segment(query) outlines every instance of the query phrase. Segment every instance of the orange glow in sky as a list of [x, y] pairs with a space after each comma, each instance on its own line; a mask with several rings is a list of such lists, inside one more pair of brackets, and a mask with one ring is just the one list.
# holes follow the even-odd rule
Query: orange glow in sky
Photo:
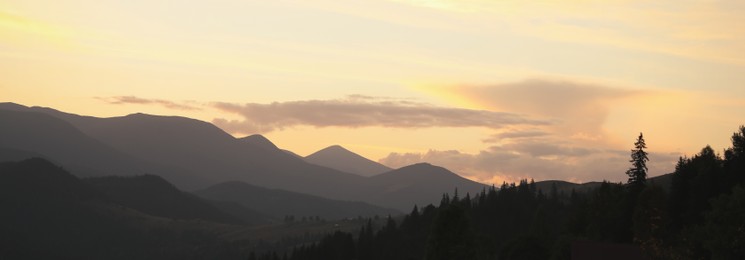
[[[745, 5], [740, 1], [527, 1], [419, 1], [235, 1], [231, 0], [172, 2], [146, 1], [73, 0], [69, 1], [7, 0], [0, 2], [0, 101], [49, 107], [72, 113], [97, 116], [118, 116], [138, 112], [191, 117], [214, 123], [235, 136], [262, 133], [281, 147], [305, 155], [335, 143], [393, 167], [421, 161], [441, 165], [470, 178], [487, 182], [513, 181], [525, 177], [581, 181], [624, 180], [628, 151], [639, 131], [644, 131], [652, 156], [651, 174], [658, 175], [672, 171], [677, 155], [692, 155], [708, 143], [719, 151], [729, 146], [729, 137], [745, 119]], [[339, 107], [355, 113], [338, 114]]]

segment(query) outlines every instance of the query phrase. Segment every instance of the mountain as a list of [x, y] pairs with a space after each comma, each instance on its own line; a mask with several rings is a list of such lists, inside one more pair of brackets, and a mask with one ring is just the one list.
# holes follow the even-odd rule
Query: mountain
[[268, 150], [266, 151], [271, 151], [279, 149], [277, 146], [268, 139], [262, 135], [258, 134], [253, 134], [255, 135], [252, 135], [237, 139], [241, 142], [243, 142], [249, 144], [253, 146], [262, 148]]
[[389, 171], [393, 169], [368, 159], [346, 149], [338, 145], [333, 145], [318, 151], [304, 158], [307, 162], [335, 169], [341, 171], [368, 177]]
[[393, 215], [402, 213], [391, 209], [387, 209], [361, 202], [333, 200], [315, 196], [282, 190], [264, 188], [237, 181], [232, 181], [215, 185], [203, 190], [193, 192], [199, 196], [208, 200], [234, 202], [251, 209], [279, 218], [290, 215], [297, 218], [318, 216], [325, 219], [333, 220], [361, 216], [365, 217]]
[[[116, 174], [127, 175], [149, 173], [161, 176], [181, 189], [191, 190], [202, 189], [214, 184], [226, 181], [237, 180], [268, 187], [279, 188], [332, 198], [361, 199], [360, 191], [369, 190], [364, 183], [363, 177], [320, 166], [310, 164], [277, 148], [263, 137], [255, 136], [237, 139], [209, 123], [184, 117], [135, 114], [120, 117], [102, 118], [82, 116], [61, 112], [53, 109], [34, 107], [30, 108], [10, 103], [0, 104], [0, 109], [10, 113], [27, 113], [31, 115], [51, 117], [61, 122], [65, 122], [79, 134], [131, 157], [139, 162], [128, 164], [140, 166], [137, 171], [126, 173], [117, 172]], [[62, 162], [67, 168], [67, 160], [58, 159], [59, 153], [49, 154], [43, 149], [26, 145], [28, 141], [18, 141], [18, 145], [7, 148], [37, 152]], [[17, 128], [21, 131], [13, 134], [24, 136], [24, 140], [36, 138], [34, 131], [26, 133], [19, 129], [34, 127], [26, 125]], [[74, 153], [65, 154], [79, 162], [87, 157]], [[58, 134], [47, 139], [68, 140], [67, 135]], [[79, 147], [77, 153], [88, 151], [87, 147]], [[99, 157], [105, 157], [108, 153], [103, 153]]]
[[558, 180], [548, 180], [544, 181], [535, 182], [536, 190], [540, 190], [547, 195], [551, 192], [552, 186], [555, 186], [558, 194], [559, 195], [569, 196], [573, 190], [580, 193], [585, 193], [594, 189], [600, 186], [603, 182], [589, 182], [581, 184]]
[[[536, 190], [540, 190], [547, 195], [549, 194], [553, 186], [555, 186], [558, 193], [566, 196], [570, 196], [572, 189], [579, 193], [585, 193], [593, 190], [599, 187], [603, 182], [593, 182], [581, 183], [581, 184], [558, 180], [547, 180], [543, 181], [535, 182], [536, 186]], [[664, 189], [669, 191], [672, 181], [672, 174], [665, 174], [648, 178], [647, 185], [659, 185]]]
[[33, 152], [26, 151], [22, 150], [12, 149], [8, 148], [0, 147], [0, 162], [14, 161], [18, 161], [22, 160], [36, 157], [39, 158], [43, 158], [43, 155]]
[[225, 250], [224, 245], [228, 243], [219, 237], [220, 230], [231, 226], [205, 221], [174, 221], [149, 215], [113, 202], [108, 196], [90, 184], [81, 180], [59, 167], [43, 159], [33, 158], [21, 161], [0, 163], [0, 207], [3, 213], [0, 217], [0, 257], [10, 259], [182, 259], [195, 257], [209, 259], [243, 259], [247, 257]]
[[[180, 189], [189, 191], [202, 189], [228, 181], [239, 181], [258, 186], [291, 191], [332, 199], [352, 201], [362, 201], [381, 206], [407, 211], [415, 204], [437, 202], [427, 195], [433, 193], [436, 200], [443, 192], [451, 192], [458, 186], [462, 192], [472, 191], [469, 187], [482, 186], [438, 167], [424, 167], [424, 173], [407, 177], [407, 167], [370, 177], [365, 177], [310, 163], [277, 147], [264, 137], [257, 135], [241, 138], [235, 138], [210, 123], [184, 117], [135, 114], [120, 117], [100, 118], [70, 114], [47, 108], [22, 106], [10, 103], [0, 103], [0, 122], [4, 127], [0, 128], [0, 148], [39, 154], [82, 176], [154, 174], [160, 176]], [[352, 152], [337, 152], [346, 149], [331, 148], [332, 154], [355, 158]], [[410, 183], [404, 185], [400, 182], [400, 178], [407, 179]], [[450, 178], [438, 179], [439, 174]]]
[[457, 188], [459, 196], [465, 196], [468, 192], [472, 196], [476, 193], [481, 191], [487, 187], [483, 184], [472, 181], [462, 177], [444, 168], [425, 163], [420, 163], [401, 168], [378, 175], [369, 178], [370, 183], [381, 188], [369, 201], [373, 203], [387, 203], [382, 205], [390, 205], [396, 209], [409, 211], [413, 206], [413, 203], [420, 206], [431, 204], [437, 205], [444, 192], [450, 193], [451, 197]]
[[671, 189], [672, 185], [673, 173], [667, 173], [669, 174], [658, 175], [660, 176], [651, 177], [647, 179], [647, 184], [650, 185], [658, 185], [664, 189], [669, 192]]
[[150, 215], [174, 219], [199, 219], [222, 223], [243, 224], [255, 225], [268, 223], [267, 217], [257, 214], [250, 216], [243, 214], [239, 217], [227, 214], [216, 207], [192, 194], [181, 191], [160, 177], [153, 175], [127, 176], [126, 177], [114, 176], [88, 178], [84, 180], [102, 192], [110, 199], [116, 203]]
[[4, 136], [0, 140], [0, 145], [8, 159], [18, 159], [33, 154], [37, 154], [54, 160], [83, 176], [91, 176], [107, 174], [130, 175], [142, 172], [132, 158], [101, 142], [86, 135], [66, 121], [42, 113], [5, 110], [0, 110], [0, 136]]

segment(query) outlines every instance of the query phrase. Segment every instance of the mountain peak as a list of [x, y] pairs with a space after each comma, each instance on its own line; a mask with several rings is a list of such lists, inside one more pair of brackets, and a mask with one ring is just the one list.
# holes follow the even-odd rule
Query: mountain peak
[[264, 149], [278, 149], [278, 147], [267, 138], [262, 135], [258, 134], [254, 134], [254, 135], [247, 136], [242, 138], [239, 138], [240, 141], [254, 145], [260, 147]]
[[410, 165], [402, 167], [403, 168], [412, 167], [412, 168], [416, 167], [420, 168], [429, 167], [440, 167], [431, 164], [427, 162], [419, 162], [421, 163], [417, 163]]
[[345, 148], [340, 145], [331, 145], [316, 152], [316, 153], [323, 152], [347, 152], [352, 153], [351, 151]]
[[460, 176], [448, 170], [448, 169], [425, 162], [420, 162], [422, 163], [418, 163], [406, 166], [400, 168], [395, 170], [399, 174], [424, 174], [424, 173], [437, 175]]
[[315, 164], [338, 170], [363, 176], [373, 176], [385, 172], [390, 171], [391, 169], [383, 165], [368, 159], [353, 152], [339, 145], [332, 145], [305, 157], [305, 161]]

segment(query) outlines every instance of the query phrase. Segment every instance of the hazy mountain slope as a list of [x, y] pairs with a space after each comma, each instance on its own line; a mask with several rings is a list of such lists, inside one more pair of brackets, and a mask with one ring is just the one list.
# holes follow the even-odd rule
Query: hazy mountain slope
[[[360, 201], [407, 211], [415, 204], [435, 202], [443, 192], [451, 192], [458, 186], [463, 192], [469, 191], [472, 186], [481, 186], [443, 169], [447, 178], [440, 179], [426, 174], [414, 174], [404, 182], [386, 173], [370, 178], [364, 177], [309, 163], [280, 149], [262, 136], [253, 136], [237, 139], [209, 123], [187, 118], [134, 114], [122, 117], [102, 118], [80, 116], [61, 112], [52, 109], [35, 107], [31, 108], [6, 103], [0, 105], [0, 110], [6, 108], [42, 112], [73, 123], [75, 127], [66, 126], [83, 138], [85, 133], [94, 142], [101, 143], [137, 160], [125, 160], [124, 165], [136, 168], [135, 174], [149, 173], [161, 176], [181, 189], [190, 190], [202, 189], [218, 183], [235, 180], [265, 187], [276, 188], [334, 199]], [[103, 158], [87, 165], [101, 172], [107, 172], [107, 163], [95, 163], [106, 161], [107, 153], [91, 152], [87, 146], [76, 146], [76, 153], [93, 154]], [[18, 149], [36, 152], [63, 163], [67, 166], [67, 162], [21, 141]], [[76, 143], [64, 135], [56, 134], [37, 138], [63, 139], [71, 147]], [[72, 156], [76, 160], [84, 163], [86, 156]], [[24, 127], [17, 127], [22, 133]]]
[[[547, 180], [543, 181], [535, 182], [536, 186], [536, 190], [542, 190], [543, 193], [547, 195], [550, 193], [552, 185], [555, 185], [558, 193], [567, 196], [571, 194], [572, 188], [576, 192], [580, 192], [582, 193], [590, 191], [599, 187], [603, 182], [593, 182], [581, 183], [581, 184], [564, 181], [556, 180]], [[672, 174], [665, 174], [657, 176], [648, 178], [647, 185], [658, 185], [667, 190], [670, 188], [672, 179]]]
[[[127, 177], [112, 176], [89, 178], [84, 180], [102, 192], [110, 199], [117, 203], [150, 215], [175, 219], [199, 219], [225, 223], [242, 223], [243, 221], [235, 216], [228, 215], [209, 203], [189, 193], [182, 192], [162, 178], [154, 175], [142, 175]], [[259, 219], [259, 216], [251, 216], [245, 219]], [[267, 222], [247, 224], [262, 224]]]
[[486, 186], [483, 184], [472, 181], [455, 174], [444, 168], [425, 163], [421, 163], [398, 169], [372, 177], [368, 180], [372, 184], [382, 188], [369, 199], [373, 203], [378, 203], [382, 205], [390, 205], [397, 209], [404, 211], [410, 211], [414, 203], [420, 206], [439, 203], [443, 193], [449, 193], [452, 195], [457, 188], [460, 195], [464, 197], [466, 193], [474, 194], [483, 190]]
[[62, 120], [42, 113], [0, 110], [0, 137], [0, 146], [8, 151], [15, 150], [30, 153], [40, 154], [57, 162], [83, 176], [110, 174], [128, 175], [141, 173], [141, 169], [136, 164], [132, 163], [132, 158], [80, 132], [77, 128]]
[[22, 110], [42, 112], [72, 123], [82, 132], [107, 145], [145, 162], [150, 162], [147, 173], [158, 174], [183, 189], [191, 190], [204, 188], [210, 185], [231, 180], [238, 180], [263, 186], [280, 188], [333, 198], [362, 199], [360, 193], [371, 188], [365, 188], [364, 178], [325, 167], [310, 164], [277, 148], [266, 139], [259, 136], [237, 139], [211, 124], [206, 122], [182, 117], [135, 114], [121, 117], [103, 118], [88, 117], [65, 113], [53, 109], [34, 107], [30, 108], [10, 103], [0, 104], [0, 109]]
[[15, 149], [0, 147], [0, 162], [13, 161], [18, 161], [35, 157], [37, 157], [44, 158], [41, 154], [34, 152], [27, 151]]
[[210, 180], [189, 187], [199, 187], [230, 180], [238, 180], [259, 185], [286, 189], [334, 198], [347, 197], [357, 193], [364, 180], [357, 176], [330, 169], [309, 164], [267, 144], [260, 145], [244, 140], [236, 139], [213, 125], [202, 121], [179, 117], [167, 117], [138, 114], [128, 116], [103, 119], [101, 123], [86, 132], [114, 147], [143, 159], [156, 158], [160, 163], [186, 168], [203, 174]]
[[17, 162], [0, 163], [0, 206], [3, 210], [0, 219], [0, 256], [5, 259], [183, 259], [199, 255], [204, 258], [221, 259], [241, 259], [236, 255], [225, 254], [219, 249], [222, 242], [209, 222], [180, 222], [176, 224], [170, 220], [150, 216], [111, 202], [106, 196], [91, 185], [78, 179], [60, 168], [43, 159], [36, 158]]
[[281, 218], [287, 215], [293, 215], [298, 218], [302, 216], [309, 216], [307, 217], [319, 216], [326, 219], [337, 219], [361, 216], [367, 217], [376, 215], [383, 216], [391, 214], [399, 214], [400, 212], [391, 209], [387, 209], [361, 202], [344, 201], [334, 200], [289, 191], [274, 189], [269, 189], [248, 184], [241, 182], [234, 181], [218, 184], [210, 187], [206, 189], [193, 192], [202, 198], [219, 201], [229, 201], [238, 203], [246, 207], [260, 212], [266, 214]]
[[602, 182], [591, 182], [579, 184], [565, 181], [555, 180], [549, 180], [543, 181], [535, 182], [536, 190], [541, 190], [544, 194], [549, 195], [552, 186], [555, 186], [558, 194], [559, 195], [569, 196], [572, 191], [584, 193], [594, 189], [600, 186]]
[[238, 138], [239, 141], [256, 147], [266, 149], [264, 150], [271, 151], [278, 150], [279, 148], [267, 138], [259, 134], [255, 134], [253, 135], [247, 136], [242, 138]]
[[307, 162], [339, 170], [345, 172], [351, 173], [367, 177], [390, 171], [393, 169], [368, 159], [346, 149], [338, 145], [333, 145], [318, 151], [304, 158]]

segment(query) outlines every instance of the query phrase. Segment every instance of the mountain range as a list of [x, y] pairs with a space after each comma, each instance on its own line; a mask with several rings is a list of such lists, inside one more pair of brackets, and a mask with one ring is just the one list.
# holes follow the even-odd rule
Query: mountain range
[[[184, 117], [147, 115], [139, 113], [119, 117], [101, 118], [71, 114], [48, 108], [24, 106], [12, 103], [1, 103], [0, 108], [0, 137], [0, 156], [22, 157], [34, 154], [48, 159], [81, 176], [136, 175], [151, 174], [160, 176], [180, 189], [189, 191], [200, 190], [225, 182], [236, 181], [270, 189], [277, 189], [306, 194], [328, 199], [365, 202], [406, 212], [414, 205], [437, 203], [441, 194], [458, 189], [462, 194], [482, 191], [484, 185], [463, 178], [443, 168], [425, 164], [382, 172], [385, 167], [342, 148], [333, 146], [303, 159], [279, 148], [260, 134], [238, 139], [209, 123]], [[353, 165], [334, 163], [346, 160], [358, 163]], [[369, 178], [357, 174], [378, 174]]]

